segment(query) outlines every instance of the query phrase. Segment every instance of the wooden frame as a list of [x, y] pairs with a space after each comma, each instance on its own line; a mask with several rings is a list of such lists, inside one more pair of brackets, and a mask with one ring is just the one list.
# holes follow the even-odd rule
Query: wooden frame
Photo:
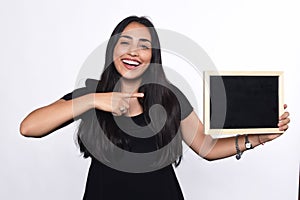
[[[204, 74], [204, 110], [203, 114], [204, 124], [204, 133], [212, 135], [241, 134], [256, 134], [283, 133], [277, 127], [279, 116], [284, 112], [283, 103], [283, 72], [277, 71], [206, 71]], [[244, 109], [248, 112], [243, 112]], [[261, 107], [256, 107], [258, 105]]]

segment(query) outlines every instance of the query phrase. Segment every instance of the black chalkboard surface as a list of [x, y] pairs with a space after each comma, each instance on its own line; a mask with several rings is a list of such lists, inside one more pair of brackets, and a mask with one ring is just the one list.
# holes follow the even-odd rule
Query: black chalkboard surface
[[283, 72], [242, 72], [205, 72], [204, 85], [204, 95], [205, 99], [204, 104], [204, 118], [205, 134], [235, 134], [268, 133], [276, 133], [280, 132], [277, 127], [279, 114], [283, 111], [282, 96], [282, 86]]

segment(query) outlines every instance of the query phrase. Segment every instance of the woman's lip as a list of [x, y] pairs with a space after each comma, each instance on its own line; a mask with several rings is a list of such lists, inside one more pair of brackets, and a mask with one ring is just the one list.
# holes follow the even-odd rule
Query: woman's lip
[[140, 65], [137, 66], [129, 65], [123, 62], [124, 67], [130, 70], [133, 70], [139, 68]]
[[[121, 59], [123, 64], [125, 67], [126, 68], [130, 70], [137, 69], [141, 64], [141, 62], [135, 59], [131, 59], [125, 58], [123, 59]], [[128, 64], [131, 63], [133, 64]]]

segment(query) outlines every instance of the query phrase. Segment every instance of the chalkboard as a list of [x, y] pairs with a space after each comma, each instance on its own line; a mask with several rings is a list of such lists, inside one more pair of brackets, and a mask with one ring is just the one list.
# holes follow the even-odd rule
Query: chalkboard
[[205, 72], [204, 85], [204, 125], [206, 134], [232, 134], [279, 133], [278, 126], [277, 127], [279, 115], [283, 112], [283, 101], [282, 88], [283, 72], [240, 72]]

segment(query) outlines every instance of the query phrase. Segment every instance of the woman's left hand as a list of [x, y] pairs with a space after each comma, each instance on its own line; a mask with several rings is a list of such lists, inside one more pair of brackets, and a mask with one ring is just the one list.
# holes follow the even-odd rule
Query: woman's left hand
[[[288, 128], [288, 124], [290, 123], [289, 112], [285, 111], [279, 118], [278, 127], [280, 131], [286, 131]], [[269, 134], [259, 135], [259, 140], [260, 138], [261, 143], [264, 143], [272, 140], [280, 136], [283, 133], [279, 133], [275, 134]], [[287, 107], [287, 104], [284, 104], [284, 109], [288, 108]]]
[[[288, 125], [290, 121], [289, 114], [290, 113], [286, 111], [280, 116], [278, 126], [280, 131], [286, 131], [288, 129]], [[284, 104], [284, 109], [288, 108], [287, 107], [287, 104]]]

